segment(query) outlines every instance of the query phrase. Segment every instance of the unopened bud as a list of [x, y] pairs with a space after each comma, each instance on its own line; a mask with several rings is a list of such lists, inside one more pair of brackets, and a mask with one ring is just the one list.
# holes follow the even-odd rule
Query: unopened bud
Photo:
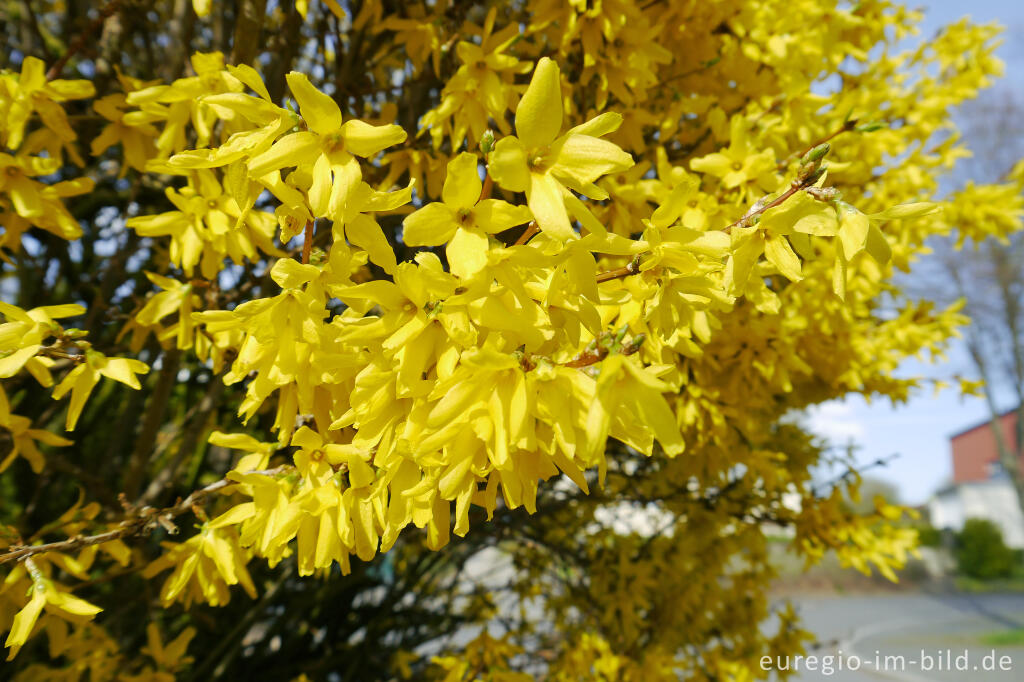
[[813, 186], [806, 188], [806, 192], [815, 199], [825, 202], [831, 202], [841, 198], [841, 193], [834, 187], [818, 187]]
[[830, 150], [830, 145], [827, 143], [823, 143], [814, 147], [805, 153], [801, 159], [801, 164], [805, 165], [818, 162], [827, 155]]
[[641, 333], [633, 337], [629, 343], [625, 345], [622, 351], [622, 354], [627, 355], [633, 354], [640, 350], [646, 338], [645, 334]]
[[488, 129], [482, 134], [479, 146], [480, 150], [485, 156], [490, 153], [494, 146], [495, 140], [495, 136], [492, 130]]
[[816, 162], [801, 167], [793, 186], [805, 188], [815, 184], [821, 178], [825, 171], [825, 167]]
[[870, 121], [856, 127], [855, 132], [867, 133], [874, 132], [886, 128], [887, 124], [883, 121]]

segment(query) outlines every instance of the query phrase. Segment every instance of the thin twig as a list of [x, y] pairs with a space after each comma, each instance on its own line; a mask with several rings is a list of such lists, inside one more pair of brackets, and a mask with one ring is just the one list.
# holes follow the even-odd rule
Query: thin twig
[[66, 51], [51, 67], [47, 72], [46, 77], [47, 81], [53, 80], [59, 77], [68, 60], [83, 48], [90, 37], [101, 28], [105, 22], [119, 7], [121, 0], [110, 0], [99, 12], [97, 18], [90, 23], [88, 27], [79, 34]]
[[640, 262], [640, 255], [638, 254], [625, 266], [604, 272], [598, 274], [596, 278], [597, 283], [601, 283], [607, 281], [635, 274], [639, 272]]
[[493, 180], [489, 173], [486, 173], [484, 180], [482, 189], [479, 201], [487, 199], [491, 197], [493, 186]]
[[794, 160], [802, 157], [820, 145], [828, 142], [843, 133], [854, 129], [858, 123], [858, 119], [847, 119], [838, 129], [827, 135], [812, 143], [802, 151], [793, 153], [777, 165], [777, 169], [782, 169], [787, 166]]
[[540, 229], [537, 225], [536, 221], [531, 221], [524, 231], [513, 245], [525, 245], [533, 237], [540, 233]]
[[783, 194], [770, 202], [760, 206], [756, 205], [741, 218], [733, 223], [722, 229], [727, 233], [734, 227], [746, 227], [752, 224], [752, 220], [766, 211], [780, 205], [797, 192], [806, 187], [802, 182], [794, 182]]
[[[157, 525], [174, 527], [169, 520], [193, 510], [193, 506], [197, 505], [207, 496], [235, 483], [235, 481], [225, 478], [193, 492], [189, 496], [172, 506], [157, 510], [145, 507], [138, 512], [138, 516], [122, 521], [118, 528], [99, 534], [88, 536], [76, 536], [62, 541], [30, 546], [13, 546], [5, 553], [0, 555], [0, 564], [23, 560], [36, 555], [52, 551], [66, 552], [148, 532], [154, 529]], [[272, 469], [250, 471], [245, 473], [269, 476], [274, 476], [290, 469], [290, 465], [283, 465]]]

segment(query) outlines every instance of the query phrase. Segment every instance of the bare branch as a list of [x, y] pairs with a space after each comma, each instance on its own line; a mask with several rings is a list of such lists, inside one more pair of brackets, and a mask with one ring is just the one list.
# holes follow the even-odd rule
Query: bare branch
[[[123, 520], [116, 529], [89, 536], [75, 536], [66, 540], [33, 546], [12, 545], [5, 554], [0, 554], [0, 564], [24, 560], [30, 557], [52, 551], [65, 552], [141, 534], [147, 534], [159, 525], [173, 528], [172, 519], [191, 511], [209, 495], [236, 482], [225, 478], [191, 493], [175, 505], [161, 509], [143, 508], [137, 512], [137, 516]], [[275, 476], [290, 470], [291, 465], [283, 465], [272, 469], [250, 471], [245, 473], [269, 476]]]

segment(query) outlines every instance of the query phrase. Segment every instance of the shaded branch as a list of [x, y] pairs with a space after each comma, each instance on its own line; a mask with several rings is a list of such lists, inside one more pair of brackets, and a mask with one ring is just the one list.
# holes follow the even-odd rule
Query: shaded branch
[[120, 8], [121, 0], [111, 0], [99, 10], [99, 15], [75, 39], [64, 54], [56, 61], [46, 73], [46, 77], [48, 81], [58, 78], [71, 57], [78, 53], [86, 44], [90, 37], [98, 31], [109, 17]]
[[[36, 555], [52, 551], [65, 552], [150, 532], [158, 525], [165, 527], [172, 534], [178, 531], [170, 520], [193, 510], [194, 506], [199, 504], [209, 495], [235, 483], [235, 481], [225, 478], [191, 493], [175, 505], [161, 509], [142, 508], [136, 517], [123, 520], [118, 528], [91, 536], [77, 536], [61, 541], [32, 546], [12, 545], [6, 553], [0, 555], [0, 564], [23, 560]], [[244, 473], [272, 476], [282, 473], [291, 469], [290, 465], [283, 465], [272, 469], [248, 471]]]

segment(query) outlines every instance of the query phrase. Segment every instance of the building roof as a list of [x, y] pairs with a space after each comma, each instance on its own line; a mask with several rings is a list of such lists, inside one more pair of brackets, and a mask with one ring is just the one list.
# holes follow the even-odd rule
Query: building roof
[[[952, 434], [948, 437], [951, 441], [979, 429], [990, 426], [992, 419], [990, 418], [981, 422]], [[1018, 407], [1014, 407], [998, 415], [997, 419], [1001, 420], [1018, 411]]]

